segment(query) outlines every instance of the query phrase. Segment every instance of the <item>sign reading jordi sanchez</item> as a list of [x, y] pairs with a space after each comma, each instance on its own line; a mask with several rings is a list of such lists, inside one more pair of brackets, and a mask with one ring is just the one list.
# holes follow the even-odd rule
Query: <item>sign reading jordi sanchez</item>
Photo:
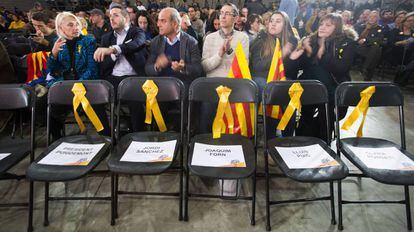
[[191, 164], [195, 166], [216, 167], [246, 167], [243, 150], [241, 145], [211, 145], [199, 143], [195, 143], [194, 148], [192, 162]]
[[172, 161], [177, 142], [177, 140], [171, 140], [173, 141], [157, 142], [142, 142], [132, 141], [130, 145], [125, 152], [120, 161], [127, 162], [170, 162]]
[[98, 144], [79, 144], [69, 143], [63, 142], [53, 150], [49, 154], [39, 161], [39, 164], [50, 165], [78, 166], [84, 166], [88, 165], [91, 160], [95, 157], [105, 144], [104, 143]]

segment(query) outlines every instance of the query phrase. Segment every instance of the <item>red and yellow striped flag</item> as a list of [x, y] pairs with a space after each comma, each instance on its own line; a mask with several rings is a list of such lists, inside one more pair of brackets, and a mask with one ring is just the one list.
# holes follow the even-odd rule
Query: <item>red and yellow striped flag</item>
[[[234, 124], [233, 133], [238, 133], [244, 136], [249, 137], [253, 136], [255, 132], [254, 129], [255, 117], [255, 113], [254, 104], [250, 103], [237, 103], [231, 104], [232, 114], [233, 112]], [[239, 41], [236, 47], [235, 51], [235, 55], [233, 59], [231, 69], [229, 70], [228, 77], [231, 78], [238, 78], [252, 79], [248, 64], [248, 61], [244, 52], [241, 42]], [[224, 116], [224, 120], [227, 125], [227, 119]], [[225, 133], [229, 133], [228, 128]]]
[[[282, 81], [286, 80], [282, 56], [282, 52], [280, 43], [278, 37], [276, 40], [276, 45], [272, 59], [267, 79], [267, 83], [271, 82], [272, 81]], [[280, 106], [273, 106], [269, 105], [268, 107], [267, 105], [267, 116], [276, 119], [281, 119], [283, 114], [282, 110]]]

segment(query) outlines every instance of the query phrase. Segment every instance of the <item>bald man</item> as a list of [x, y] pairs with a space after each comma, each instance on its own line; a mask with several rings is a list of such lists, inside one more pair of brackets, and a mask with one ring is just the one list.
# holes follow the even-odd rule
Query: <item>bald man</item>
[[177, 10], [173, 8], [164, 8], [159, 14], [157, 24], [159, 31], [159, 35], [152, 40], [150, 46], [150, 53], [145, 68], [146, 74], [149, 76], [166, 76], [175, 77], [181, 80], [188, 87], [193, 80], [201, 75], [202, 71], [200, 50], [198, 48], [198, 42], [192, 37], [181, 30], [181, 18]]

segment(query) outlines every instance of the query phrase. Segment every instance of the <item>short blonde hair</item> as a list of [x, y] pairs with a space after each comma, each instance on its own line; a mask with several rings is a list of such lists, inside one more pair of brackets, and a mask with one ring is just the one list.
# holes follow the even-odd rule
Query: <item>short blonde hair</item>
[[56, 33], [58, 36], [63, 38], [66, 39], [66, 36], [62, 32], [59, 27], [60, 27], [64, 20], [64, 19], [69, 18], [71, 18], [78, 23], [79, 30], [79, 34], [81, 32], [82, 28], [82, 24], [78, 17], [73, 14], [69, 12], [61, 12], [56, 16], [55, 25]]

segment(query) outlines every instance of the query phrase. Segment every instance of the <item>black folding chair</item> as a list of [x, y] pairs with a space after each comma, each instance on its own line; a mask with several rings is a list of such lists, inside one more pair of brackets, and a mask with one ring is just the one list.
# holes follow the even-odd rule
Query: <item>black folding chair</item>
[[[49, 196], [49, 182], [66, 182], [79, 179], [87, 175], [92, 173], [95, 168], [110, 152], [110, 148], [113, 143], [113, 125], [114, 103], [114, 91], [112, 86], [109, 82], [101, 80], [93, 80], [89, 81], [64, 81], [56, 83], [49, 89], [48, 96], [47, 119], [47, 148], [30, 166], [27, 171], [27, 177], [32, 181], [45, 182], [44, 226], [49, 226], [48, 211], [49, 201], [62, 200], [111, 200], [111, 197], [61, 197]], [[73, 94], [71, 90], [75, 83], [83, 83], [87, 92], [86, 97], [91, 105], [110, 105], [110, 117], [111, 137], [108, 137], [95, 134], [82, 134], [63, 137], [50, 144], [50, 131], [51, 109], [55, 107], [68, 106], [72, 106]], [[79, 144], [105, 144], [86, 166], [69, 165], [49, 165], [37, 163], [40, 161], [63, 142]], [[31, 224], [28, 227], [33, 228]]]
[[[266, 230], [271, 231], [270, 218], [270, 206], [288, 203], [306, 202], [326, 200], [329, 200], [331, 205], [331, 223], [336, 225], [335, 214], [333, 181], [339, 180], [345, 178], [349, 172], [347, 167], [330, 147], [330, 140], [324, 141], [315, 137], [296, 136], [270, 139], [267, 139], [266, 129], [264, 129], [265, 152], [264, 153], [266, 184]], [[304, 90], [301, 97], [301, 105], [308, 105], [323, 104], [325, 109], [325, 113], [328, 120], [326, 121], [327, 133], [329, 133], [328, 98], [328, 94], [326, 88], [321, 82], [314, 80], [298, 80], [294, 81], [282, 81], [270, 82], [265, 86], [263, 94], [264, 116], [269, 112], [266, 106], [272, 105], [287, 106], [291, 100], [288, 93], [292, 84], [296, 83], [300, 83]], [[306, 183], [318, 183], [329, 182], [330, 188], [330, 195], [322, 197], [294, 199], [279, 201], [270, 201], [270, 196], [269, 183], [270, 177], [287, 177], [296, 181]], [[318, 145], [337, 162], [338, 165], [332, 166], [313, 168], [290, 168], [275, 147], [283, 147], [292, 148], [312, 145]], [[268, 164], [269, 154], [284, 174], [269, 173], [269, 168]], [[268, 117], [264, 117], [264, 128], [266, 128], [268, 121]]]
[[[30, 126], [30, 138], [14, 137], [9, 136], [0, 138], [0, 153], [11, 153], [0, 161], [0, 180], [20, 180], [25, 178], [25, 175], [20, 175], [7, 172], [30, 154], [30, 163], [34, 160], [35, 142], [35, 94], [32, 88], [25, 85], [11, 84], [5, 84], [0, 86], [0, 110], [14, 111], [29, 110], [31, 115]], [[14, 207], [27, 206], [32, 207], [32, 204], [24, 203], [5, 203], [0, 205], [0, 207]], [[30, 182], [29, 195], [29, 202], [33, 202], [33, 182]], [[31, 215], [29, 215], [29, 230], [31, 223]], [[32, 214], [32, 208], [29, 209], [29, 214]]]
[[335, 126], [337, 137], [337, 154], [343, 153], [362, 173], [352, 173], [348, 176], [359, 177], [365, 177], [370, 178], [384, 184], [393, 185], [399, 185], [404, 186], [405, 200], [391, 201], [374, 200], [372, 201], [364, 200], [360, 201], [342, 200], [342, 190], [341, 181], [338, 182], [338, 199], [339, 221], [338, 226], [339, 230], [343, 230], [342, 213], [342, 204], [405, 204], [406, 208], [407, 224], [408, 231], [412, 229], [410, 205], [409, 185], [414, 185], [414, 170], [390, 170], [370, 168], [363, 162], [358, 157], [349, 147], [368, 148], [386, 148], [393, 147], [399, 150], [410, 159], [414, 161], [414, 156], [406, 151], [405, 131], [403, 106], [404, 102], [403, 96], [398, 86], [394, 84], [386, 82], [345, 82], [337, 87], [335, 95], [336, 108], [343, 106], [356, 106], [360, 100], [360, 92], [370, 86], [375, 86], [376, 89], [369, 102], [369, 107], [398, 107], [399, 111], [400, 135], [401, 146], [387, 140], [375, 138], [363, 137], [353, 137], [341, 139], [341, 132], [338, 119]]
[[[130, 133], [120, 137], [120, 117], [117, 117], [116, 136], [119, 140], [111, 155], [108, 160], [108, 165], [109, 169], [112, 173], [112, 200], [111, 225], [115, 225], [115, 220], [118, 216], [118, 195], [150, 195], [173, 196], [179, 197], [179, 221], [183, 218], [182, 212], [183, 184], [183, 147], [182, 143], [184, 134], [184, 114], [185, 88], [182, 82], [175, 78], [156, 77], [152, 78], [144, 77], [131, 77], [123, 80], [119, 85], [117, 93], [117, 115], [119, 115], [123, 104], [130, 102], [142, 103], [146, 101], [146, 94], [143, 92], [142, 87], [146, 80], [153, 80], [159, 89], [156, 99], [159, 104], [172, 103], [180, 103], [180, 132], [169, 131], [165, 132], [153, 131], [146, 131]], [[179, 191], [174, 193], [154, 192], [143, 192], [121, 191], [118, 186], [120, 174], [133, 175], [159, 175], [168, 172], [178, 172], [180, 176]], [[172, 161], [154, 162], [131, 162], [121, 161], [121, 159], [132, 142], [164, 142], [173, 140], [177, 141]], [[177, 161], [177, 154], [179, 150], [179, 156]], [[166, 112], [161, 112], [164, 117]]]
[[[186, 179], [184, 205], [184, 220], [188, 221], [188, 197], [214, 198], [233, 199], [251, 200], [252, 206], [251, 225], [255, 225], [256, 178], [257, 148], [257, 134], [256, 132], [253, 137], [249, 138], [236, 134], [222, 134], [220, 139], [213, 139], [212, 133], [200, 134], [192, 130], [192, 117], [198, 112], [193, 112], [196, 103], [207, 102], [211, 104], [217, 103], [219, 98], [215, 89], [221, 85], [232, 89], [229, 99], [230, 103], [253, 103], [255, 108], [254, 119], [254, 131], [257, 132], [256, 126], [258, 99], [258, 87], [253, 81], [245, 79], [216, 78], [200, 78], [193, 81], [190, 87], [189, 94], [188, 123], [187, 131], [188, 141], [187, 149], [188, 153], [186, 172]], [[192, 165], [192, 161], [194, 156], [194, 149], [195, 143], [199, 143], [211, 145], [241, 145], [243, 151], [246, 167], [240, 167], [236, 168], [228, 167], [209, 167]], [[190, 173], [193, 175], [206, 178], [210, 178], [226, 180], [237, 180], [237, 184], [242, 179], [252, 178], [252, 191], [251, 196], [238, 196], [234, 197], [217, 195], [194, 193], [189, 193]]]

